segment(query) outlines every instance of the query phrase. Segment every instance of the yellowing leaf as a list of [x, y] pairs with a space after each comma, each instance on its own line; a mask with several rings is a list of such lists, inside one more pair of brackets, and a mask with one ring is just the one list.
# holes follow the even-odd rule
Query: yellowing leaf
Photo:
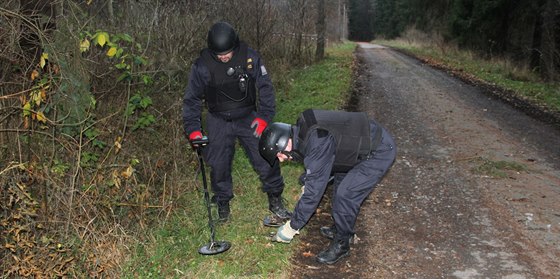
[[97, 43], [101, 46], [103, 47], [106, 43], [108, 40], [108, 34], [104, 32], [101, 32], [97, 34]]
[[42, 53], [40, 60], [40, 67], [43, 68], [44, 68], [44, 67], [46, 64], [46, 60], [48, 60], [48, 53], [44, 53], [46, 52]]
[[40, 67], [43, 68], [44, 68], [44, 67], [46, 64], [46, 62], [44, 58], [41, 58], [40, 61]]
[[37, 70], [33, 70], [31, 74], [31, 79], [32, 81], [36, 79], [39, 75], [39, 72]]
[[47, 118], [44, 116], [43, 112], [37, 112], [36, 119], [41, 122], [44, 123], [46, 123]]
[[118, 153], [121, 149], [122, 147], [120, 142], [121, 138], [119, 136], [116, 141], [115, 140], [114, 144], [116, 151], [114, 152]]
[[303, 252], [302, 255], [305, 257], [311, 257], [315, 255], [311, 252], [309, 251], [308, 251], [307, 252]]
[[86, 38], [84, 38], [80, 43], [80, 52], [82, 53], [88, 51], [90, 46], [90, 41]]
[[25, 116], [29, 116], [31, 113], [31, 106], [30, 102], [26, 102], [23, 107], [23, 115]]
[[38, 91], [33, 91], [31, 95], [31, 98], [33, 102], [34, 102], [36, 106], [38, 106], [40, 105], [42, 100], [41, 95], [42, 94]]
[[118, 188], [120, 188], [121, 182], [120, 178], [119, 178], [117, 170], [114, 170], [112, 173], [113, 185]]
[[111, 47], [107, 52], [107, 56], [110, 57], [116, 56], [115, 55], [117, 52], [117, 48], [115, 47]]
[[128, 166], [128, 168], [124, 171], [121, 173], [121, 177], [122, 176], [127, 179], [132, 176], [133, 170], [132, 166]]

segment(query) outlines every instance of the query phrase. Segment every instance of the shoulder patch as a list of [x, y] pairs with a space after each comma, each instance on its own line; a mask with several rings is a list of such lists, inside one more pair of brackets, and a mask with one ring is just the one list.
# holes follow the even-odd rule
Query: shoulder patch
[[261, 67], [261, 72], [263, 76], [266, 75], [267, 75], [267, 73], [266, 69], [264, 65], [261, 65], [260, 69]]

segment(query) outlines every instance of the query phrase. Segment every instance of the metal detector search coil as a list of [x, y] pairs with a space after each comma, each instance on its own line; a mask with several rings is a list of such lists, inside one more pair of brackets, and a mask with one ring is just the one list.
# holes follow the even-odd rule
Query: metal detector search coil
[[202, 177], [205, 201], [208, 214], [208, 223], [210, 228], [211, 234], [210, 238], [209, 243], [200, 247], [198, 252], [203, 255], [213, 255], [221, 253], [227, 251], [231, 246], [230, 242], [224, 241], [215, 241], [214, 239], [215, 233], [214, 222], [212, 218], [211, 208], [211, 204], [208, 189], [204, 163], [202, 155], [202, 148], [208, 144], [208, 138], [205, 136], [200, 139], [196, 139], [192, 141], [192, 144], [195, 145], [195, 148], [199, 162], [200, 170]]

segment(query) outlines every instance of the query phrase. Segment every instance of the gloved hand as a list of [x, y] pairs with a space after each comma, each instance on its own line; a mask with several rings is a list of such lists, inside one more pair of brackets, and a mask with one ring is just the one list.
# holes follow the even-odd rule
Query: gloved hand
[[305, 184], [306, 172], [303, 172], [300, 176], [298, 180], [299, 184], [302, 186], [306, 185]]
[[279, 226], [277, 233], [272, 237], [272, 241], [283, 243], [290, 243], [294, 236], [294, 235], [299, 234], [299, 230], [295, 230], [291, 228], [290, 221], [289, 221], [280, 227]]
[[251, 124], [251, 128], [255, 129], [254, 130], [253, 135], [258, 138], [260, 138], [263, 132], [267, 125], [267, 123], [266, 121], [258, 117], [254, 119], [254, 120]]
[[192, 141], [195, 140], [202, 139], [203, 137], [202, 132], [197, 130], [190, 133], [188, 137], [190, 142], [193, 147], [198, 147], [198, 145], [196, 144], [192, 144]]

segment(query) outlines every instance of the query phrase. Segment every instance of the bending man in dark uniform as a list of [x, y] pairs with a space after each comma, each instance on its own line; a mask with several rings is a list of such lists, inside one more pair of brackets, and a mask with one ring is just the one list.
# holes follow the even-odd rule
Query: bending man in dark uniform
[[219, 218], [223, 221], [228, 220], [230, 213], [229, 201], [234, 197], [231, 171], [236, 139], [238, 139], [262, 183], [262, 190], [268, 194], [269, 209], [281, 219], [287, 219], [291, 214], [285, 209], [281, 196], [285, 185], [278, 166], [270, 166], [258, 153], [258, 139], [275, 114], [275, 100], [274, 89], [270, 78], [258, 53], [239, 40], [238, 36], [230, 23], [218, 22], [209, 29], [207, 41], [209, 47], [202, 50], [200, 56], [193, 64], [183, 102], [183, 116], [184, 128], [190, 141], [203, 138], [201, 121], [202, 109], [202, 101], [204, 97], [208, 110], [206, 121], [206, 131], [209, 143], [203, 150], [204, 158], [211, 168], [211, 186], [213, 193], [212, 201], [217, 203]]
[[290, 160], [302, 162], [305, 168], [302, 180], [304, 184], [302, 194], [289, 221], [279, 228], [272, 240], [289, 244], [293, 238], [307, 223], [317, 208], [330, 180], [334, 175], [332, 207], [333, 226], [321, 228], [321, 233], [332, 240], [328, 248], [316, 256], [320, 263], [332, 264], [349, 254], [350, 240], [354, 235], [354, 228], [361, 205], [391, 167], [396, 157], [395, 143], [389, 132], [374, 121], [368, 119], [366, 113], [316, 110], [305, 110], [298, 119], [296, 125], [275, 122], [269, 125], [264, 131], [259, 143], [260, 154], [272, 165], [277, 165], [277, 159], [281, 162]]

